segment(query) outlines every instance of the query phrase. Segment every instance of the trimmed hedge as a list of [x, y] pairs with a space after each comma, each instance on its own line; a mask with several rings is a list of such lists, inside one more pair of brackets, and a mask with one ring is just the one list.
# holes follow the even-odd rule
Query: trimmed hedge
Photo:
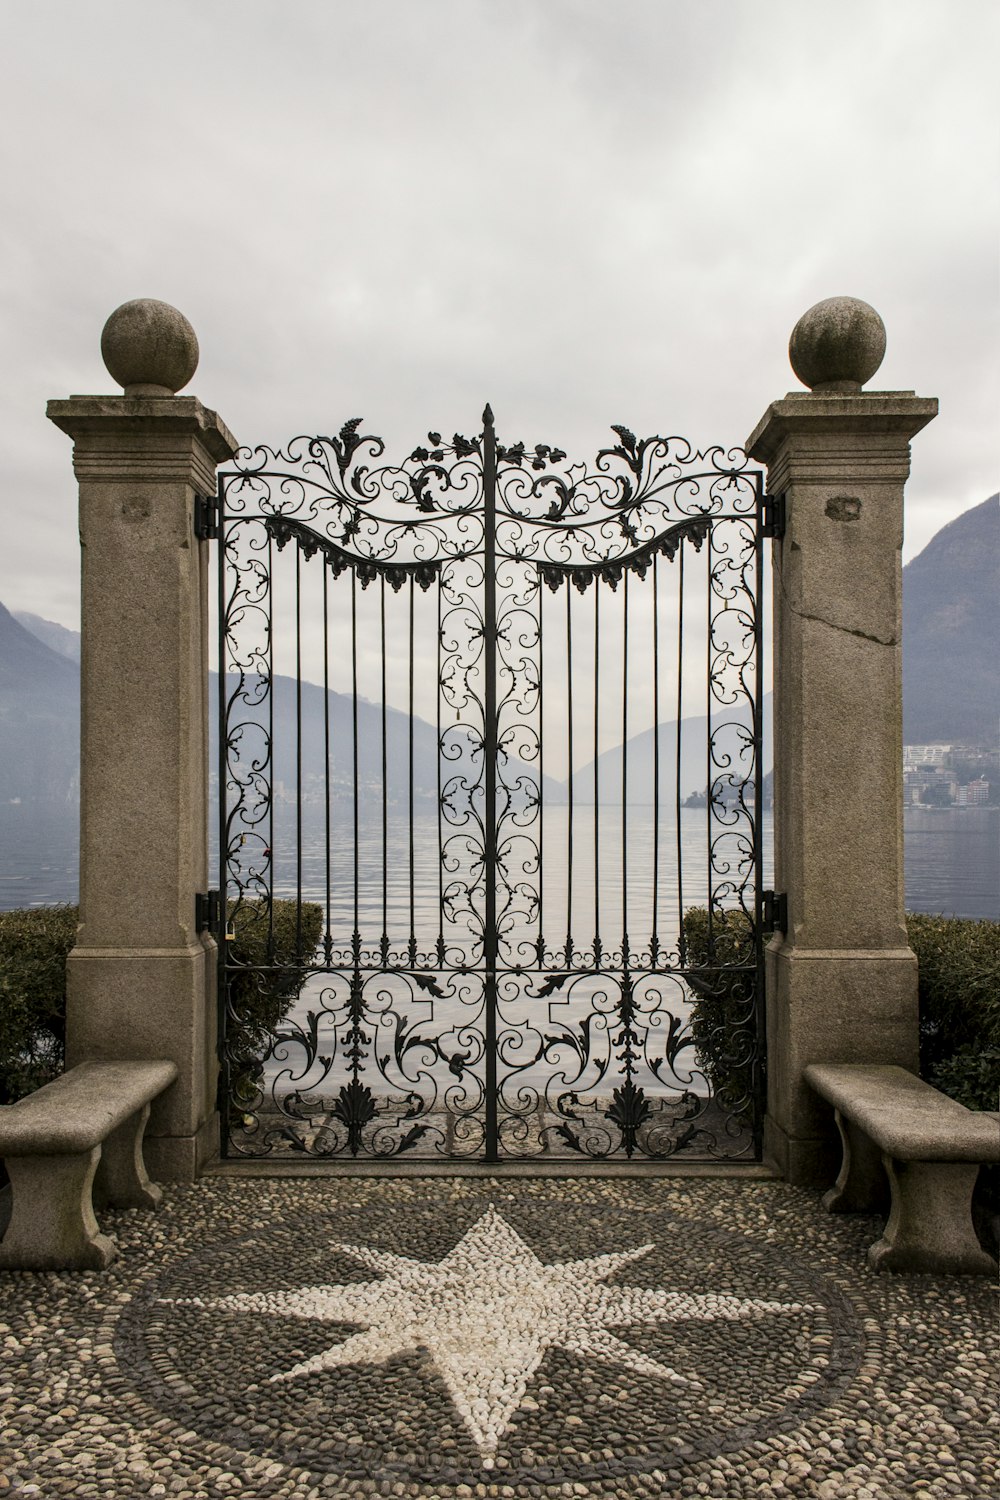
[[[79, 912], [76, 905], [0, 912], [0, 1103], [12, 1103], [63, 1072], [65, 1050], [66, 958], [76, 939]], [[228, 1046], [234, 1083], [246, 1088], [270, 1033], [278, 1027], [299, 995], [322, 930], [321, 907], [304, 903], [298, 922], [294, 901], [274, 901], [270, 934], [259, 903], [245, 903], [235, 914], [236, 935], [230, 953], [238, 964], [276, 966], [236, 975], [230, 983], [230, 1018]]]
[[1000, 1109], [1000, 923], [911, 914], [907, 918], [908, 936], [919, 963], [921, 1075], [944, 1092], [972, 1109]]
[[[934, 1085], [972, 1109], [1000, 1108], [1000, 923], [909, 914], [908, 935], [919, 962], [921, 1073]], [[74, 905], [0, 912], [0, 1103], [12, 1102], [58, 1075], [64, 1060], [66, 958], [75, 941], [79, 910]], [[229, 1054], [234, 1094], [250, 1102], [259, 1072], [257, 1062], [300, 993], [322, 930], [322, 912], [316, 904], [304, 904], [298, 918], [294, 901], [274, 901], [270, 927], [259, 904], [245, 902], [237, 913], [232, 958], [249, 968], [230, 983]], [[749, 922], [741, 911], [715, 912], [710, 941], [707, 910], [695, 908], [685, 913], [684, 926], [690, 985], [695, 994], [691, 1028], [699, 1059], [715, 1091], [733, 1105], [750, 1097], [752, 1069], [747, 1046], [748, 995], [746, 978], [730, 966], [752, 963]]]
[[0, 912], [0, 1105], [13, 1102], [53, 1079], [63, 1070], [65, 1034], [65, 960], [77, 937], [78, 907], [67, 905]]
[[[754, 1065], [752, 1059], [757, 1046], [754, 1021], [755, 957], [751, 925], [742, 909], [715, 909], [710, 928], [707, 908], [692, 908], [683, 916], [688, 985], [696, 997], [691, 1016], [690, 1029], [698, 1060], [715, 1095], [729, 1111], [748, 1118], [754, 1095]], [[742, 973], [733, 966], [744, 965]]]
[[322, 933], [324, 913], [318, 904], [276, 900], [270, 906], [270, 921], [266, 903], [245, 901], [230, 911], [237, 937], [229, 943], [231, 961], [247, 967], [245, 972], [230, 971], [227, 1001], [226, 1055], [228, 1064], [231, 1123], [239, 1123], [245, 1111], [253, 1111], [258, 1101], [262, 1059], [270, 1049], [271, 1040], [299, 997]]
[[[920, 1074], [937, 1088], [972, 1109], [1000, 1109], [1000, 923], [908, 914], [907, 931], [919, 965]], [[742, 1058], [737, 1029], [746, 1012], [745, 981], [724, 966], [753, 960], [749, 920], [739, 909], [714, 912], [710, 942], [707, 910], [693, 907], [684, 917], [689, 983], [695, 995], [691, 1027], [700, 1063], [715, 1090], [729, 1100], [746, 1097], [750, 1082], [750, 1066]]]

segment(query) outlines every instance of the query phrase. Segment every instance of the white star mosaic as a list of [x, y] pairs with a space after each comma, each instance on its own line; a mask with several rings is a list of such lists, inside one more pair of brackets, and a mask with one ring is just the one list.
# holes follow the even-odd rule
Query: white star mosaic
[[492, 1205], [441, 1261], [430, 1263], [363, 1246], [334, 1246], [380, 1275], [378, 1280], [233, 1295], [214, 1299], [186, 1298], [160, 1300], [204, 1307], [357, 1325], [363, 1330], [271, 1378], [272, 1384], [359, 1363], [382, 1362], [401, 1352], [422, 1348], [429, 1353], [477, 1447], [484, 1469], [493, 1467], [496, 1450], [548, 1348], [554, 1347], [677, 1384], [689, 1383], [679, 1372], [631, 1347], [611, 1330], [682, 1320], [737, 1320], [763, 1315], [811, 1311], [804, 1304], [772, 1302], [720, 1294], [695, 1295], [652, 1288], [606, 1285], [609, 1276], [649, 1253], [653, 1245], [545, 1265]]

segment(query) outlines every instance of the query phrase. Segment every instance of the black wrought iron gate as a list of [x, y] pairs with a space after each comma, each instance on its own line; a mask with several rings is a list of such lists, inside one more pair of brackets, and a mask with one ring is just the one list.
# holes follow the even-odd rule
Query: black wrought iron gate
[[589, 467], [546, 445], [498, 444], [489, 407], [476, 438], [435, 434], [397, 464], [352, 420], [335, 437], [297, 438], [286, 451], [244, 450], [219, 479], [220, 1058], [226, 1154], [426, 1159], [759, 1158], [763, 1091], [761, 541], [768, 524], [761, 479], [740, 450], [696, 452], [680, 438], [638, 440], [623, 426]]

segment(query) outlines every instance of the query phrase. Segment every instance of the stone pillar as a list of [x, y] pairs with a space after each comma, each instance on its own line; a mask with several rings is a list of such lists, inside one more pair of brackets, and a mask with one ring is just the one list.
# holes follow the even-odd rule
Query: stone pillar
[[173, 1059], [178, 1081], [154, 1103], [147, 1135], [147, 1161], [153, 1178], [191, 1180], [217, 1148], [215, 942], [196, 928], [195, 896], [207, 889], [208, 656], [208, 546], [195, 539], [194, 496], [215, 494], [215, 466], [231, 457], [237, 444], [223, 423], [194, 397], [174, 394], [191, 379], [198, 361], [198, 343], [187, 319], [164, 303], [144, 299], [118, 308], [105, 325], [101, 346], [109, 372], [125, 388], [122, 396], [77, 396], [48, 403], [48, 417], [73, 439], [82, 549], [81, 824], [80, 928], [68, 968], [67, 1066], [86, 1060]]
[[745, 445], [750, 456], [768, 467], [768, 492], [785, 496], [786, 534], [773, 543], [775, 806], [775, 889], [788, 894], [787, 934], [774, 937], [767, 951], [768, 1096], [764, 1150], [792, 1183], [821, 1185], [836, 1176], [837, 1139], [829, 1113], [803, 1082], [803, 1067], [812, 1062], [894, 1063], [915, 1071], [918, 1064], [917, 968], [905, 928], [903, 880], [901, 630], [903, 490], [909, 471], [909, 442], [936, 414], [938, 402], [906, 392], [865, 392], [862, 387], [881, 365], [886, 332], [874, 308], [850, 298], [833, 298], [809, 310], [796, 326], [789, 347], [794, 371], [812, 393], [793, 393], [771, 405]]

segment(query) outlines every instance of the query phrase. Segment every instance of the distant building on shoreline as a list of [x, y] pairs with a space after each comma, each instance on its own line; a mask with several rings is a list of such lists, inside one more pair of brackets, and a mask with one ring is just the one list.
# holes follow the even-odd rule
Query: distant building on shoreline
[[963, 807], [1000, 805], [1000, 748], [992, 749], [984, 746], [939, 744], [904, 745], [903, 758], [904, 786], [904, 806]]

